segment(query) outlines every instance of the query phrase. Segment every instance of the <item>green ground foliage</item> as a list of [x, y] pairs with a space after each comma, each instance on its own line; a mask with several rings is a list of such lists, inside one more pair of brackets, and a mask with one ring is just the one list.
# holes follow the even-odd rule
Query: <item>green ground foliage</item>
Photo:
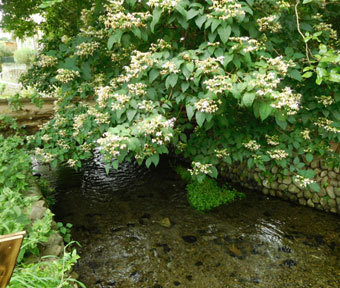
[[[47, 210], [43, 218], [32, 222], [28, 215], [30, 213], [32, 205], [39, 200], [39, 196], [30, 196], [30, 190], [35, 180], [32, 174], [32, 167], [31, 163], [32, 155], [26, 148], [26, 144], [23, 136], [18, 135], [7, 137], [0, 135], [0, 217], [1, 221], [0, 230], [0, 235], [8, 234], [25, 230], [27, 234], [24, 239], [22, 247], [17, 260], [18, 264], [15, 270], [9, 286], [11, 288], [36, 287], [34, 288], [71, 287], [76, 281], [67, 274], [78, 259], [75, 249], [65, 248], [64, 256], [53, 261], [38, 260], [32, 262], [32, 257], [40, 257], [38, 246], [47, 241], [52, 232], [51, 228], [53, 219], [53, 215], [51, 211]], [[1, 117], [0, 122], [0, 130], [10, 128], [16, 131], [18, 127], [13, 119]], [[69, 239], [69, 236], [65, 227], [60, 227], [66, 234]]]

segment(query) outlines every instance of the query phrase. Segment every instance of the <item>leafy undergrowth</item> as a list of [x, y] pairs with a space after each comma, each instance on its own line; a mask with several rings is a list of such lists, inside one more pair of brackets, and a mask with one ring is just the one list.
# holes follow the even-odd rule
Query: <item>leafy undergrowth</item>
[[47, 241], [52, 232], [53, 213], [48, 209], [42, 219], [38, 219], [32, 222], [28, 215], [31, 208], [34, 203], [39, 200], [39, 196], [29, 196], [27, 192], [31, 186], [34, 180], [31, 172], [32, 170], [30, 153], [25, 148], [25, 142], [23, 138], [19, 136], [14, 136], [5, 138], [0, 134], [0, 217], [1, 221], [0, 230], [0, 235], [13, 233], [25, 230], [27, 234], [25, 238], [17, 260], [17, 265], [8, 288], [31, 287], [37, 288], [66, 287], [64, 288], [75, 287], [75, 282], [82, 287], [86, 287], [77, 281], [68, 276], [68, 272], [76, 262], [79, 256], [77, 255], [76, 250], [69, 245], [65, 247], [64, 256], [50, 261], [44, 257], [37, 262], [30, 259], [40, 259], [38, 246]]
[[176, 171], [181, 177], [183, 179], [189, 182], [186, 187], [188, 200], [191, 206], [197, 210], [201, 212], [208, 211], [221, 205], [229, 203], [237, 199], [245, 198], [245, 193], [240, 192], [235, 189], [225, 185], [221, 187], [218, 185], [217, 181], [211, 178], [207, 177], [201, 182], [196, 181], [192, 179], [190, 173], [183, 166], [177, 166]]

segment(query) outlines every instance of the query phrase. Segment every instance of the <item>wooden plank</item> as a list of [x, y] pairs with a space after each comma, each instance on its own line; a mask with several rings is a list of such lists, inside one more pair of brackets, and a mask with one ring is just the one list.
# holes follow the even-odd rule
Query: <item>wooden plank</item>
[[24, 236], [26, 232], [22, 231], [24, 232], [20, 232], [7, 235], [0, 235], [0, 288], [6, 288], [9, 282], [13, 272], [22, 243]]

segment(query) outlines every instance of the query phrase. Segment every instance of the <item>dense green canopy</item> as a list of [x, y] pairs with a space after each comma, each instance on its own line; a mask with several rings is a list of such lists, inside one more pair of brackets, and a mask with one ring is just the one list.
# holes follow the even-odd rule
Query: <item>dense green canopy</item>
[[313, 176], [304, 166], [303, 160], [312, 161], [314, 156], [327, 153], [329, 161], [337, 161], [337, 156], [330, 151], [329, 142], [340, 140], [339, 85], [340, 80], [339, 25], [340, 10], [338, 1], [325, 1], [221, 0], [189, 1], [185, 0], [97, 1], [82, 11], [89, 3], [85, 1], [53, 1], [35, 1], [14, 8], [22, 10], [14, 15], [26, 15], [23, 19], [11, 18], [10, 1], [3, 1], [3, 9], [7, 10], [3, 25], [23, 35], [19, 28], [14, 28], [15, 21], [26, 21], [25, 17], [38, 12], [45, 16], [47, 22], [42, 24], [44, 48], [37, 63], [30, 71], [24, 83], [33, 87], [39, 92], [47, 93], [58, 98], [55, 116], [31, 141], [38, 155], [55, 165], [65, 160], [71, 167], [81, 167], [81, 160], [89, 158], [93, 149], [98, 146], [114, 168], [122, 161], [133, 159], [148, 166], [159, 162], [159, 155], [173, 151], [192, 161], [191, 175], [201, 180], [207, 175], [217, 177], [219, 164], [246, 161], [249, 167], [256, 166], [265, 171], [268, 166], [279, 165], [285, 173], [292, 172], [302, 181]]

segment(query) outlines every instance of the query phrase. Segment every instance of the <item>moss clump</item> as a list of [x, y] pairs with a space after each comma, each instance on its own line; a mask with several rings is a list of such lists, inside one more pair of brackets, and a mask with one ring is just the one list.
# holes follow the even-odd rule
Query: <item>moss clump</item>
[[209, 177], [205, 178], [202, 183], [197, 181], [193, 181], [188, 170], [181, 166], [176, 167], [176, 172], [180, 175], [182, 179], [189, 182], [186, 187], [188, 200], [191, 206], [197, 210], [202, 212], [210, 210], [219, 206], [223, 204], [229, 203], [237, 199], [245, 198], [245, 194], [227, 186], [226, 185], [221, 187], [218, 184], [215, 180]]

